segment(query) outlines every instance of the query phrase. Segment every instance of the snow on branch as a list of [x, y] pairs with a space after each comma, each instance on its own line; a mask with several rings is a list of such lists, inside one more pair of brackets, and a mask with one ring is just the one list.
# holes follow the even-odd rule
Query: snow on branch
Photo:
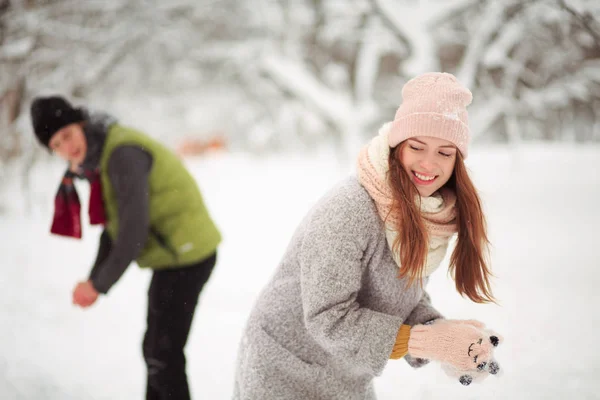
[[83, 88], [88, 88], [95, 84], [110, 72], [111, 68], [121, 59], [127, 55], [134, 47], [143, 42], [146, 34], [142, 31], [134, 32], [120, 43], [116, 44], [112, 44], [113, 50], [109, 52], [105, 52], [100, 54], [98, 59], [87, 68], [78, 86], [79, 91], [86, 90]]
[[529, 110], [541, 115], [545, 115], [552, 110], [558, 108], [567, 106], [573, 101], [590, 102], [594, 97], [592, 82], [600, 86], [600, 60], [597, 59], [582, 63], [578, 69], [572, 74], [567, 74], [538, 89], [530, 89], [524, 90], [520, 102], [520, 110]]
[[578, 7], [578, 9], [574, 6], [567, 4], [567, 0], [557, 0], [559, 5], [566, 11], [573, 16], [590, 35], [594, 39], [595, 45], [600, 50], [600, 32], [596, 28], [592, 26], [593, 24], [598, 25], [591, 14], [592, 13], [586, 12], [584, 7]]
[[510, 53], [520, 42], [523, 38], [525, 29], [523, 22], [519, 20], [513, 19], [505, 24], [502, 29], [498, 34], [496, 38], [486, 49], [481, 61], [484, 66], [488, 68], [492, 68], [504, 66], [511, 61]]
[[25, 57], [31, 53], [34, 47], [35, 43], [34, 38], [30, 37], [25, 37], [5, 44], [0, 46], [0, 60], [12, 60], [19, 59]]
[[470, 123], [472, 135], [473, 138], [486, 134], [490, 128], [495, 122], [509, 111], [512, 103], [512, 99], [502, 94], [496, 94], [491, 98], [474, 102], [469, 111]]
[[486, 6], [482, 16], [475, 22], [477, 26], [474, 33], [470, 36], [471, 40], [468, 45], [466, 52], [458, 68], [457, 77], [466, 87], [473, 87], [479, 65], [492, 37], [500, 30], [505, 22], [504, 16], [506, 8], [514, 4], [514, 1], [489, 1]]
[[406, 3], [398, 4], [398, 1], [393, 2], [389, 0], [370, 0], [374, 11], [381, 17], [383, 21], [401, 42], [406, 49], [408, 56], [404, 63], [404, 69], [407, 74], [411, 76], [427, 71], [439, 70], [439, 64], [435, 54], [435, 47], [429, 27], [426, 21], [430, 10], [428, 8], [420, 6], [419, 3]]
[[381, 17], [383, 22], [403, 45], [409, 55], [413, 52], [412, 44], [408, 35], [404, 30], [401, 22], [395, 14], [391, 10], [391, 6], [383, 1], [385, 0], [369, 0], [375, 12]]
[[470, 8], [481, 3], [481, 0], [461, 0], [445, 1], [446, 0], [436, 3], [435, 9], [432, 8], [425, 23], [429, 28], [434, 28], [446, 21], [455, 17], [463, 13]]
[[349, 97], [337, 93], [328, 88], [317, 80], [306, 68], [303, 68], [299, 62], [291, 62], [275, 56], [268, 56], [263, 59], [261, 64], [263, 71], [267, 74], [281, 87], [288, 91], [299, 99], [314, 107], [320, 113], [329, 120], [336, 124], [345, 119], [350, 113], [352, 109], [351, 103]]

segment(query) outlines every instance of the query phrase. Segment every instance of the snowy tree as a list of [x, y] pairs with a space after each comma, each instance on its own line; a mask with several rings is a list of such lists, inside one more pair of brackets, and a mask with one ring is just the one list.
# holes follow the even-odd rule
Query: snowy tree
[[[562, 1], [542, 1], [516, 2], [482, 2], [474, 9], [446, 22], [440, 32], [440, 46], [458, 46], [454, 54], [465, 53], [457, 62], [452, 54], [441, 64], [451, 68], [456, 65], [457, 77], [473, 88], [476, 98], [473, 108], [473, 122], [475, 135], [481, 136], [495, 134], [513, 141], [532, 138], [558, 138], [566, 132], [552, 117], [563, 113], [570, 114], [583, 106], [590, 112], [576, 129], [598, 120], [597, 102], [599, 81], [593, 70], [598, 61], [597, 27], [593, 23], [600, 14], [600, 7], [589, 2], [581, 5], [580, 11], [569, 10], [570, 6]], [[468, 40], [455, 42], [452, 38], [460, 35]]]
[[[4, 72], [0, 78], [0, 91], [11, 90], [15, 81], [26, 79], [24, 103], [41, 90], [58, 90], [77, 99], [131, 97], [148, 92], [168, 96], [185, 91], [203, 92], [207, 85], [220, 86], [231, 94], [231, 103], [241, 110], [228, 120], [230, 130], [245, 133], [232, 136], [246, 147], [258, 142], [266, 146], [309, 145], [328, 137], [336, 139], [350, 152], [384, 120], [389, 119], [399, 103], [401, 84], [416, 74], [431, 70], [444, 70], [453, 73], [476, 94], [472, 114], [475, 136], [482, 139], [499, 138], [526, 139], [530, 137], [558, 138], [563, 136], [555, 122], [544, 123], [556, 116], [597, 122], [597, 78], [594, 73], [598, 52], [600, 7], [592, 0], [541, 0], [523, 1], [459, 0], [353, 0], [343, 3], [318, 0], [238, 1], [225, 0], [206, 6], [187, 0], [167, 2], [147, 1], [74, 2], [66, 0], [40, 1], [12, 1], [2, 5], [0, 58]], [[579, 133], [578, 139], [597, 137]]]
[[[233, 146], [256, 152], [282, 149], [307, 150], [323, 143], [334, 143], [346, 159], [353, 158], [361, 145], [392, 117], [401, 100], [401, 85], [419, 73], [435, 70], [451, 72], [473, 91], [474, 101], [469, 111], [475, 141], [569, 140], [600, 141], [600, 3], [592, 0], [350, 0], [342, 3], [319, 0], [224, 0], [207, 4], [190, 1], [124, 0], [78, 2], [71, 0], [5, 0], [0, 2], [0, 91], [4, 116], [5, 134], [0, 139], [0, 157], [4, 163], [27, 156], [31, 161], [42, 154], [22, 132], [31, 132], [27, 109], [33, 95], [58, 91], [79, 103], [92, 102], [122, 108], [125, 115], [144, 107], [156, 107], [156, 120], [139, 122], [153, 128], [163, 120], [166, 141], [173, 141], [194, 115], [211, 116]], [[8, 97], [13, 99], [10, 112], [6, 106]], [[20, 93], [19, 101], [7, 93]]]
[[391, 117], [400, 100], [400, 88], [405, 81], [418, 73], [434, 70], [452, 72], [474, 92], [475, 100], [471, 108], [473, 135], [476, 140], [509, 140], [515, 143], [529, 139], [560, 139], [597, 140], [598, 120], [597, 38], [600, 7], [593, 2], [529, 1], [506, 0], [501, 2], [476, 0], [444, 1], [414, 1], [371, 0], [346, 3], [294, 2], [294, 12], [289, 12], [291, 2], [280, 2], [268, 9], [261, 9], [269, 36], [261, 46], [239, 58], [240, 73], [251, 95], [249, 107], [254, 107], [253, 98], [261, 98], [259, 108], [269, 108], [263, 114], [272, 124], [268, 131], [273, 141], [294, 130], [272, 116], [287, 115], [286, 119], [304, 118], [307, 112], [322, 123], [312, 125], [343, 139], [349, 155], [355, 154], [357, 145], [373, 134], [378, 124]]
[[[210, 7], [180, 0], [166, 3], [157, 1], [98, 1], [80, 2], [69, 0], [13, 0], [0, 3], [0, 102], [1, 112], [0, 161], [4, 175], [27, 175], [33, 161], [47, 153], [36, 144], [31, 131], [28, 108], [33, 96], [54, 93], [65, 95], [75, 103], [83, 104], [92, 99], [104, 99], [105, 104], [121, 98], [142, 98], [153, 92], [166, 96], [192, 88], [198, 92], [206, 82], [219, 76], [219, 68], [215, 68], [215, 62], [198, 56], [198, 49], [211, 46], [223, 41], [240, 40], [228, 26], [239, 24], [230, 11], [235, 6], [233, 1], [224, 0]], [[243, 13], [244, 7], [237, 7], [238, 12]]]

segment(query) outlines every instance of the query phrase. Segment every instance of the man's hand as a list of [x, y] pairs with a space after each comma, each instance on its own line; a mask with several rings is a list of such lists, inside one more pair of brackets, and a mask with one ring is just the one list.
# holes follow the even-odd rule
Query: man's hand
[[77, 305], [83, 308], [91, 306], [98, 298], [99, 294], [93, 286], [90, 280], [83, 282], [79, 282], [76, 286], [73, 292], [73, 304]]

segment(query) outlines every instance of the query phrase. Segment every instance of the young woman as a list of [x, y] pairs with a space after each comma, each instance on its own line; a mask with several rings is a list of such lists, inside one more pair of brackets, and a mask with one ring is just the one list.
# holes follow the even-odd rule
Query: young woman
[[75, 108], [61, 96], [37, 97], [30, 108], [34, 132], [39, 142], [69, 163], [69, 168], [60, 185], [55, 202], [55, 212], [51, 232], [69, 237], [81, 238], [80, 206], [73, 179], [84, 178], [90, 181], [89, 219], [91, 224], [103, 224], [105, 228], [101, 236], [96, 260], [87, 280], [76, 285], [73, 292], [73, 303], [85, 309], [95, 303], [100, 294], [106, 294], [116, 284], [132, 261], [136, 261], [139, 266], [154, 271], [148, 294], [147, 328], [143, 342], [143, 353], [147, 366], [147, 380], [146, 399], [190, 399], [184, 350], [199, 296], [215, 265], [221, 235], [209, 214], [197, 184], [176, 155], [161, 144], [143, 133], [122, 125], [108, 115], [88, 112], [85, 108]]
[[499, 366], [493, 359], [493, 349], [501, 340], [477, 321], [447, 320], [432, 306], [425, 288], [428, 278], [444, 259], [450, 238], [457, 232], [458, 238], [449, 263], [458, 292], [479, 303], [493, 301], [488, 278], [490, 271], [485, 257], [487, 241], [484, 215], [477, 193], [465, 169], [469, 138], [467, 107], [472, 99], [472, 94], [448, 73], [427, 73], [410, 80], [402, 90], [403, 100], [393, 121], [384, 125], [377, 136], [361, 151], [358, 161], [358, 177], [350, 177], [336, 186], [317, 203], [300, 224], [275, 274], [260, 295], [250, 315], [239, 350], [234, 395], [235, 399], [374, 399], [373, 379], [381, 373], [389, 359], [405, 358], [412, 367], [419, 367], [431, 360], [439, 361], [444, 369], [465, 385], [499, 371]]

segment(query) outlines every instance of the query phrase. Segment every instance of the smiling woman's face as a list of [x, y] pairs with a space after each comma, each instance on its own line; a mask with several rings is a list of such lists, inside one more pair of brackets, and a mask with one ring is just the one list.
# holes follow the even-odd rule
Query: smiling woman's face
[[457, 148], [450, 142], [446, 140], [427, 136], [420, 136], [407, 139], [402, 148], [400, 155], [400, 163], [413, 182], [416, 186], [419, 193], [422, 197], [427, 197], [431, 195], [445, 184], [450, 178], [453, 172], [456, 159]]
[[49, 148], [62, 158], [74, 165], [79, 165], [84, 161], [87, 151], [87, 142], [81, 124], [77, 123], [73, 123], [64, 127], [55, 133], [51, 138], [49, 142]]

